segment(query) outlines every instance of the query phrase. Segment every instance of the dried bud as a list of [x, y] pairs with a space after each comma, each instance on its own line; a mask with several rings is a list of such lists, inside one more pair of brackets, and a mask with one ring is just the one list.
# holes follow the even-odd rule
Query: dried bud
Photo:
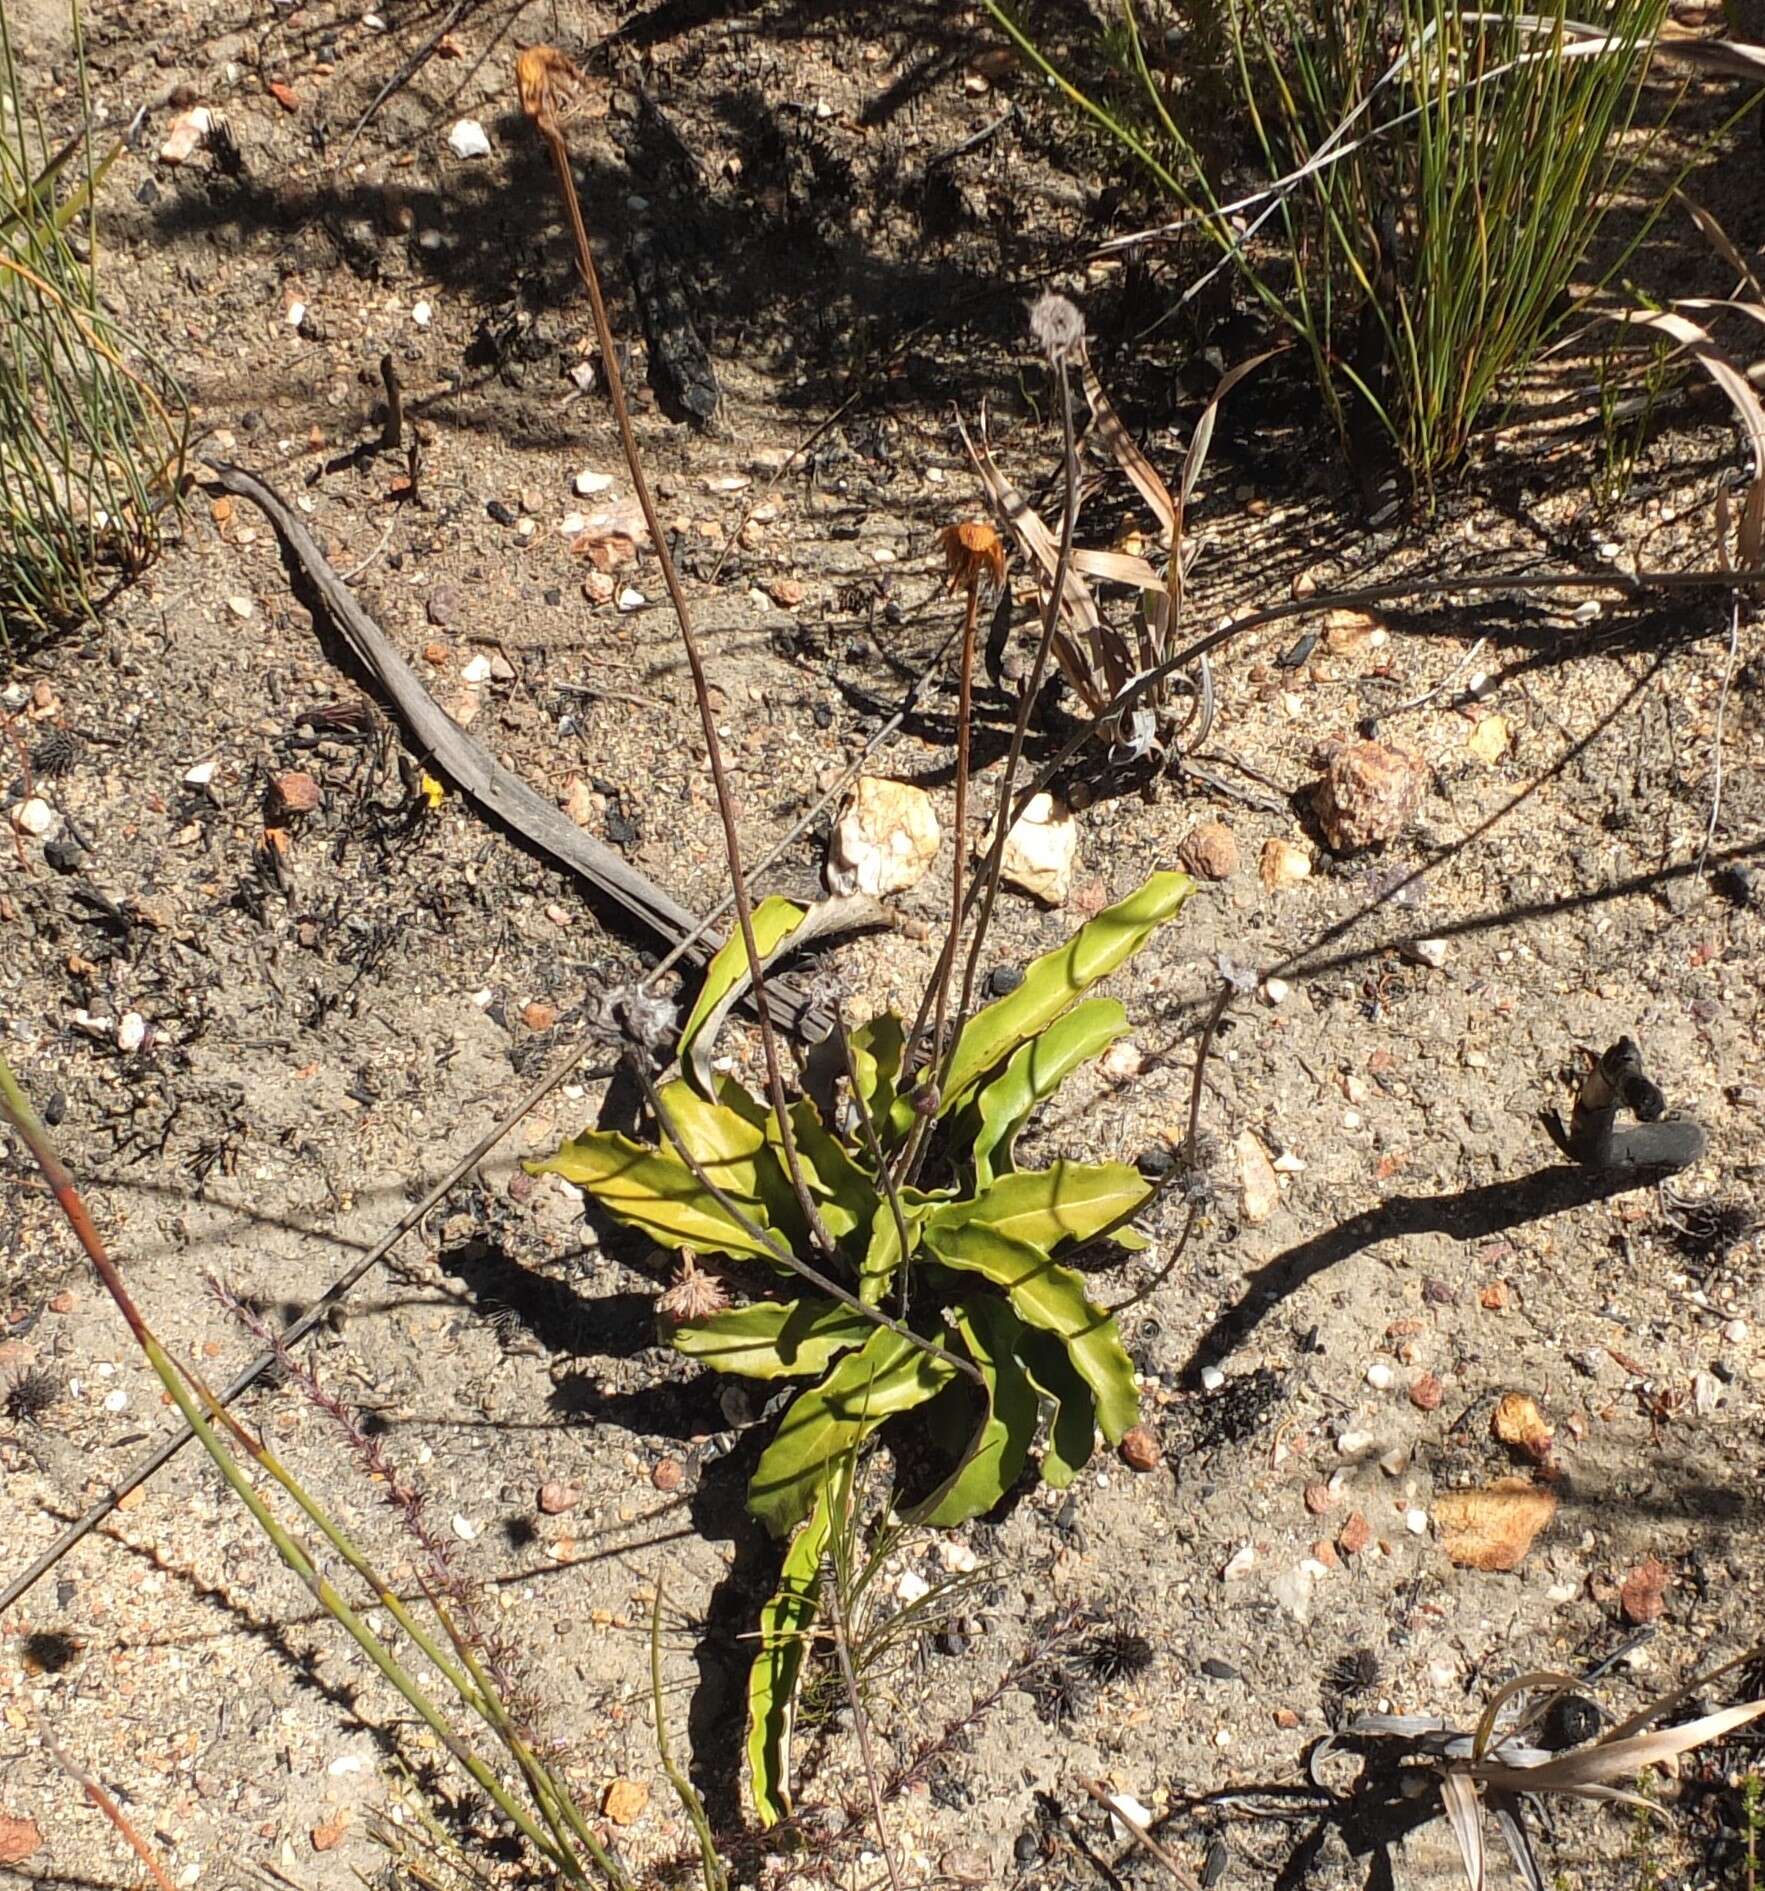
[[941, 1096], [938, 1087], [935, 1083], [928, 1081], [919, 1086], [913, 1094], [912, 1104], [915, 1114], [923, 1118], [934, 1117], [941, 1105]]
[[939, 536], [945, 554], [950, 588], [956, 590], [972, 586], [977, 588], [984, 579], [996, 587], [1004, 583], [1006, 560], [1004, 548], [995, 530], [983, 521], [966, 521], [946, 528]]
[[1031, 305], [1029, 323], [1032, 338], [1051, 366], [1073, 361], [1082, 353], [1085, 339], [1084, 317], [1076, 305], [1067, 298], [1055, 292], [1047, 292]]

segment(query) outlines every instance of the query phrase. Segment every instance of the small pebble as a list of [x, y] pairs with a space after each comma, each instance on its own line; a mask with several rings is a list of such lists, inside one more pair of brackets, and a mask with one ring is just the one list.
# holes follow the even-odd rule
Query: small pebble
[[1410, 1507], [1405, 1512], [1404, 1520], [1406, 1529], [1412, 1534], [1420, 1536], [1426, 1534], [1428, 1527], [1428, 1514], [1424, 1509], [1417, 1507]]
[[1376, 1361], [1366, 1369], [1365, 1382], [1374, 1389], [1383, 1391], [1389, 1389], [1394, 1379], [1393, 1369], [1386, 1361]]
[[651, 1482], [658, 1491], [668, 1493], [678, 1490], [683, 1480], [683, 1470], [678, 1460], [671, 1457], [664, 1457], [658, 1461], [651, 1474]]
[[1225, 1383], [1225, 1374], [1221, 1368], [1210, 1366], [1203, 1369], [1200, 1376], [1202, 1386], [1205, 1391], [1214, 1392], [1220, 1389]]
[[36, 838], [41, 838], [49, 833], [56, 824], [56, 814], [48, 803], [37, 797], [31, 797], [20, 804], [14, 811], [12, 817], [13, 825], [21, 832]]
[[1369, 1547], [1373, 1540], [1373, 1530], [1362, 1512], [1354, 1511], [1346, 1520], [1336, 1540], [1337, 1547], [1344, 1555], [1351, 1556], [1359, 1555]]
[[989, 992], [993, 997], [1004, 997], [1022, 985], [1024, 973], [1016, 966], [1001, 966], [993, 969], [989, 974], [987, 983]]
[[1161, 1461], [1162, 1453], [1157, 1439], [1147, 1426], [1141, 1425], [1132, 1428], [1123, 1435], [1118, 1449], [1122, 1461], [1133, 1471], [1143, 1473], [1155, 1470]]
[[448, 135], [448, 145], [457, 158], [464, 160], [490, 156], [491, 145], [483, 126], [473, 119], [462, 119], [454, 125]]
[[147, 1027], [144, 1017], [136, 1011], [128, 1011], [119, 1021], [116, 1036], [117, 1048], [126, 1055], [132, 1054], [140, 1049], [145, 1040]]
[[226, 603], [228, 609], [234, 617], [242, 621], [249, 620], [254, 614], [254, 602], [249, 596], [235, 595], [227, 598]]

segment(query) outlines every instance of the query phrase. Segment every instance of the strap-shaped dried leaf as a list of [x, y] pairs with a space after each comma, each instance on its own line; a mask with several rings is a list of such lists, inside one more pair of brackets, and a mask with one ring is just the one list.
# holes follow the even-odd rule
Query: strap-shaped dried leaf
[[1486, 1891], [1486, 1861], [1477, 1791], [1471, 1780], [1462, 1772], [1450, 1769], [1441, 1779], [1441, 1794], [1448, 1822], [1459, 1847], [1469, 1891]]
[[1177, 508], [1167, 486], [1128, 431], [1106, 395], [1087, 358], [1079, 363], [1080, 380], [1098, 432], [1113, 457], [1157, 518], [1161, 529], [1160, 544], [1168, 551], [1177, 527]]
[[1742, 368], [1714, 341], [1708, 330], [1682, 311], [1686, 309], [1722, 309], [1740, 313], [1765, 324], [1765, 307], [1744, 302], [1709, 299], [1689, 299], [1666, 310], [1640, 309], [1597, 311], [1623, 325], [1649, 327], [1665, 334], [1691, 352], [1729, 398], [1747, 436], [1756, 478], [1765, 478], [1765, 409]]

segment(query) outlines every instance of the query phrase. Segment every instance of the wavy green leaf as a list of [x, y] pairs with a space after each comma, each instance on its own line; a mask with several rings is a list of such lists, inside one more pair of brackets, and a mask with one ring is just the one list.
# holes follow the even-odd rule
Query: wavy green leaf
[[874, 1323], [838, 1303], [815, 1295], [800, 1300], [758, 1303], [726, 1309], [703, 1318], [669, 1324], [665, 1329], [666, 1342], [676, 1351], [720, 1372], [758, 1378], [807, 1377], [825, 1373], [837, 1356], [864, 1341], [875, 1328]]
[[678, 1078], [661, 1087], [658, 1093], [666, 1118], [688, 1152], [704, 1168], [711, 1181], [726, 1193], [744, 1198], [745, 1202], [759, 1202], [760, 1190], [754, 1157], [765, 1147], [765, 1132], [725, 1103], [707, 1101], [686, 1082]]
[[1087, 1300], [1081, 1275], [1054, 1263], [1039, 1249], [978, 1221], [944, 1227], [928, 1221], [924, 1238], [927, 1249], [945, 1266], [979, 1273], [1007, 1291], [1014, 1311], [1027, 1323], [1054, 1334], [1064, 1341], [1073, 1365], [1095, 1395], [1099, 1423], [1108, 1441], [1115, 1444], [1139, 1419], [1138, 1395], [1133, 1382], [1133, 1368], [1111, 1317]]
[[[799, 1155], [807, 1169], [806, 1180], [817, 1199], [823, 1222], [837, 1241], [858, 1229], [870, 1226], [879, 1201], [877, 1190], [840, 1141], [828, 1132], [813, 1104], [805, 1098], [790, 1105], [790, 1115]], [[775, 1119], [769, 1127], [776, 1132]]]
[[819, 1605], [822, 1562], [830, 1537], [832, 1500], [825, 1488], [810, 1517], [786, 1550], [779, 1586], [760, 1611], [757, 1653], [749, 1675], [747, 1757], [756, 1813], [763, 1826], [773, 1826], [790, 1814], [789, 1764], [797, 1691]]
[[805, 1514], [834, 1465], [888, 1418], [926, 1402], [955, 1375], [955, 1369], [889, 1329], [879, 1327], [860, 1351], [846, 1354], [821, 1383], [802, 1392], [786, 1413], [773, 1440], [762, 1455], [748, 1486], [748, 1508], [776, 1535], [781, 1535]]
[[1152, 1194], [1151, 1185], [1134, 1169], [1118, 1163], [1092, 1164], [1058, 1161], [1045, 1171], [1024, 1171], [1001, 1176], [974, 1197], [945, 1205], [928, 1217], [928, 1227], [950, 1228], [977, 1222], [1051, 1255], [1067, 1242], [1086, 1240], [1120, 1216], [1138, 1209]]
[[[648, 1148], [612, 1131], [589, 1131], [564, 1143], [550, 1158], [523, 1163], [528, 1174], [554, 1173], [584, 1189], [616, 1218], [647, 1233], [663, 1247], [685, 1246], [696, 1253], [713, 1253], [778, 1261], [775, 1251], [748, 1233], [699, 1183], [677, 1156]], [[753, 1221], [764, 1227], [766, 1215], [754, 1204]]]
[[[1039, 1412], [1039, 1396], [1014, 1351], [1026, 1329], [1010, 1310], [995, 1298], [977, 1295], [954, 1309], [954, 1320], [985, 1381], [985, 1411], [958, 1468], [920, 1512], [921, 1519], [933, 1525], [952, 1526], [989, 1512], [1017, 1482], [1034, 1438]], [[951, 1397], [966, 1388], [952, 1388]]]
[[1072, 1071], [1101, 1053], [1127, 1029], [1127, 1014], [1118, 1000], [1107, 998], [1084, 1001], [1018, 1048], [999, 1077], [979, 1090], [975, 1103], [979, 1121], [972, 1147], [978, 1182], [983, 1187], [995, 1174], [1010, 1169], [1013, 1143], [1037, 1105], [1051, 1095]]
[[1097, 981], [1116, 969], [1143, 945], [1153, 929], [1176, 914], [1194, 889], [1194, 881], [1182, 873], [1156, 873], [1133, 895], [1098, 914], [1061, 946], [1032, 962], [1018, 988], [977, 1013], [964, 1028], [953, 1053], [940, 1110], [945, 1114], [964, 1105], [987, 1074], [1066, 1011]]
[[1053, 1489], [1067, 1488], [1089, 1460], [1095, 1447], [1096, 1409], [1092, 1391], [1075, 1369], [1064, 1345], [1053, 1335], [1035, 1328], [1024, 1328], [1017, 1352], [1032, 1385], [1055, 1406], [1042, 1459], [1042, 1480]]
[[898, 1086], [905, 1046], [903, 1021], [893, 1013], [882, 1013], [851, 1033], [849, 1039], [858, 1095], [871, 1115], [880, 1142], [887, 1151], [896, 1137], [896, 1126], [892, 1120], [898, 1100]]
[[[683, 1070], [704, 1095], [710, 1095], [712, 1087], [708, 1069], [711, 1041], [700, 1044], [700, 1037], [720, 1023], [736, 992], [750, 974], [744, 939], [738, 926], [707, 965], [701, 991], [683, 1030], [677, 1052]], [[756, 947], [764, 964], [807, 916], [807, 906], [777, 895], [765, 899], [751, 914]]]

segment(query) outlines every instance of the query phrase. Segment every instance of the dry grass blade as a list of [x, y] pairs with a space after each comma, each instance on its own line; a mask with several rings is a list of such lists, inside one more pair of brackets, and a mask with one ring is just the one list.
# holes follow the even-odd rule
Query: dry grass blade
[[1162, 546], [1170, 550], [1179, 535], [1178, 508], [1166, 484], [1126, 429], [1097, 379], [1088, 358], [1079, 363], [1080, 382], [1100, 436], [1121, 469], [1159, 520]]
[[1470, 1891], [1485, 1891], [1486, 1859], [1477, 1791], [1469, 1776], [1461, 1770], [1446, 1772], [1441, 1781], [1441, 1794], [1448, 1821], [1459, 1847]]
[[1507, 1730], [1507, 1737], [1511, 1739], [1542, 1716], [1556, 1699], [1578, 1686], [1573, 1677], [1553, 1671], [1531, 1671], [1513, 1678], [1496, 1692], [1481, 1715], [1473, 1738], [1472, 1757], [1480, 1762], [1490, 1746], [1501, 1710], [1507, 1702], [1522, 1693], [1542, 1689], [1541, 1698]]
[[1703, 300], [1660, 311], [1637, 309], [1605, 312], [1622, 325], [1651, 328], [1666, 335], [1694, 356], [1729, 398], [1746, 433], [1753, 458], [1755, 477], [1765, 477], [1765, 409], [1742, 368], [1715, 342], [1708, 329], [1680, 311], [1682, 307], [1728, 308], [1765, 322], [1765, 309], [1757, 305]]
[[[1045, 593], [1052, 584], [1058, 567], [1058, 542], [1028, 500], [997, 467], [984, 436], [977, 446], [959, 418], [958, 427], [991, 507], [1038, 572], [1038, 589]], [[1110, 692], [1099, 689], [1093, 679], [1093, 666], [1074, 639], [1074, 632], [1085, 639], [1100, 666], [1102, 651], [1102, 623], [1093, 597], [1070, 560], [1061, 602], [1061, 625], [1055, 629], [1051, 648], [1063, 674], [1093, 714], [1099, 713]]]
[[1675, 195], [1711, 246], [1735, 273], [1739, 286], [1749, 289], [1756, 298], [1765, 301], [1765, 290], [1751, 265], [1736, 247], [1714, 215], [1682, 191], [1676, 191]]
[[1654, 47], [1654, 57], [1670, 62], [1692, 66], [1704, 74], [1738, 78], [1756, 83], [1765, 82], [1765, 45], [1730, 40], [1679, 37], [1680, 31], [1668, 21]]
[[1765, 1714], [1765, 1699], [1733, 1706], [1671, 1728], [1609, 1740], [1559, 1755], [1537, 1766], [1515, 1766], [1487, 1762], [1473, 1769], [1476, 1779], [1497, 1789], [1524, 1792], [1562, 1792], [1585, 1795], [1592, 1789], [1610, 1789], [1613, 1783], [1675, 1758], [1695, 1748], [1721, 1738]]

